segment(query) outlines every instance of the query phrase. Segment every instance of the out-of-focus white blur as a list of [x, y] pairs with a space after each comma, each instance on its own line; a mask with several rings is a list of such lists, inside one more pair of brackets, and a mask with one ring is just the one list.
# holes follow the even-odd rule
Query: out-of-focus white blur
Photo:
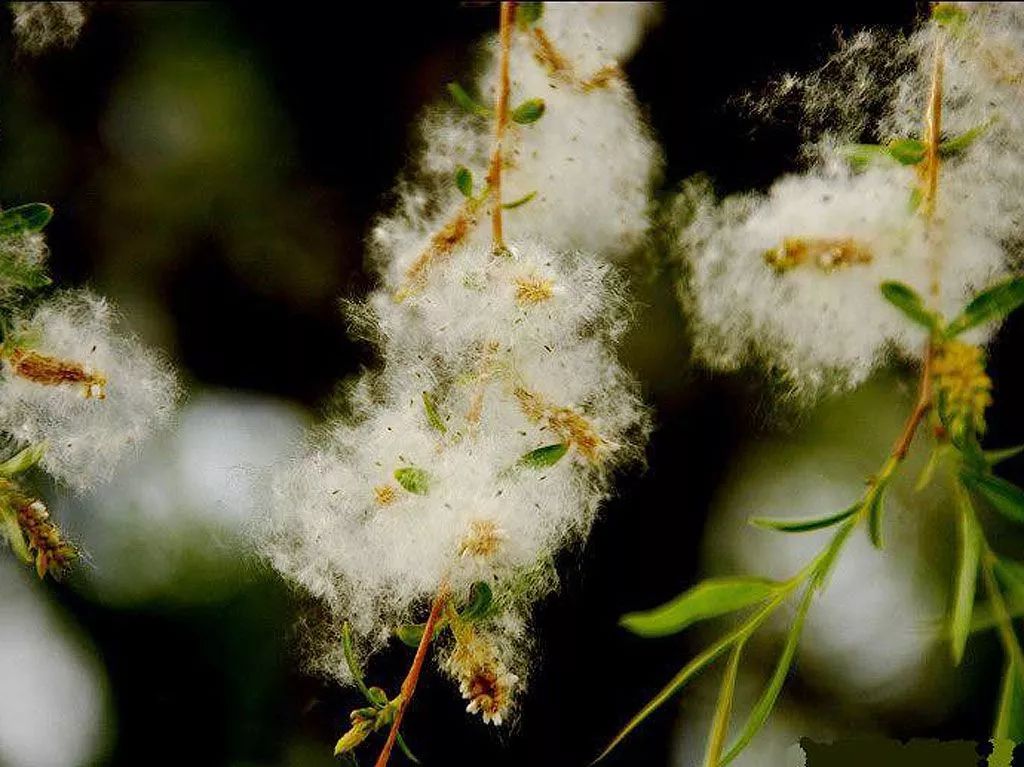
[[43, 586], [34, 580], [34, 573], [6, 555], [0, 558], [0, 763], [8, 767], [67, 767], [97, 763], [112, 742], [113, 727], [106, 676], [93, 648], [89, 645], [70, 619], [49, 602]]
[[[900, 477], [887, 496], [883, 550], [874, 549], [862, 527], [847, 543], [829, 581], [810, 609], [796, 662], [775, 715], [736, 763], [737, 767], [790, 765], [790, 747], [803, 735], [819, 740], [875, 731], [885, 734], [886, 723], [911, 718], [918, 724], [939, 720], [954, 700], [951, 691], [954, 676], [940, 622], [947, 608], [948, 585], [942, 573], [952, 573], [951, 524], [945, 477], [938, 476], [927, 490], [913, 489], [931, 445], [922, 434]], [[841, 511], [863, 494], [865, 480], [880, 468], [911, 406], [910, 392], [900, 397], [893, 381], [887, 379], [825, 404], [793, 433], [766, 435], [738, 455], [713, 506], [704, 544], [707, 575], [748, 574], [784, 579], [793, 575], [825, 546], [835, 529], [791, 535], [752, 527], [747, 520], [753, 516], [806, 518]], [[733, 721], [741, 725], [771, 673], [792, 617], [793, 604], [762, 628], [747, 649], [743, 680], [752, 687], [745, 703], [738, 694]], [[712, 686], [685, 705], [676, 764], [698, 764], [707, 729], [714, 708], [720, 667], [708, 672]]]
[[193, 602], [215, 599], [238, 586], [248, 558], [243, 533], [261, 507], [258, 493], [267, 467], [289, 451], [301, 437], [305, 417], [298, 408], [280, 400], [234, 392], [207, 392], [194, 395], [182, 410], [177, 427], [144, 447], [142, 455], [110, 483], [84, 499], [66, 498], [54, 515], [64, 520], [91, 560], [79, 569], [84, 586], [98, 599], [109, 604], [130, 604], [156, 599]]

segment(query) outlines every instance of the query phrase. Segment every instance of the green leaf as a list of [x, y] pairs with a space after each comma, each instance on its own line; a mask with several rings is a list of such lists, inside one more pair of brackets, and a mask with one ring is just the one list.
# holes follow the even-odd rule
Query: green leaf
[[988, 130], [992, 123], [990, 120], [963, 133], [940, 143], [939, 148], [939, 152], [942, 157], [946, 158], [954, 156], [967, 149]]
[[927, 309], [920, 295], [907, 285], [901, 282], [888, 281], [883, 282], [880, 289], [884, 298], [914, 322], [930, 330], [936, 328], [937, 318], [935, 314]]
[[515, 200], [502, 205], [502, 209], [512, 209], [517, 208], [531, 201], [537, 194], [536, 189], [523, 196]]
[[28, 564], [33, 561], [33, 557], [27, 545], [15, 511], [5, 502], [0, 502], [0, 532], [7, 540], [13, 552], [21, 562]]
[[1024, 563], [1003, 557], [999, 557], [994, 560], [993, 566], [998, 579], [1002, 582], [1008, 592], [1009, 601], [1011, 604], [1024, 603]]
[[41, 442], [27, 447], [20, 451], [12, 457], [0, 464], [0, 476], [10, 477], [20, 473], [30, 468], [38, 463], [42, 458], [46, 452], [47, 446], [47, 442]]
[[378, 708], [382, 708], [387, 705], [389, 701], [387, 696], [383, 689], [375, 686], [368, 689], [366, 696], [368, 700]]
[[430, 478], [428, 473], [423, 469], [416, 467], [402, 467], [394, 471], [394, 476], [397, 482], [406, 490], [411, 493], [419, 495], [426, 495], [429, 489]]
[[511, 117], [512, 121], [519, 124], [530, 124], [540, 119], [543, 115], [545, 111], [545, 102], [541, 98], [536, 98], [525, 101], [513, 110]]
[[443, 434], [447, 432], [446, 426], [440, 416], [432, 396], [428, 391], [422, 391], [422, 398], [425, 414], [429, 423], [434, 429]]
[[1021, 672], [1013, 661], [1009, 660], [1005, 669], [993, 738], [997, 740], [1006, 740], [1015, 743], [1024, 743], [1024, 684], [1021, 680], [1022, 676]]
[[[395, 636], [402, 642], [408, 646], [414, 648], [418, 648], [426, 627], [424, 623], [419, 624], [407, 624], [399, 626], [394, 630]], [[441, 619], [436, 622], [434, 629], [432, 640], [438, 636], [446, 624], [445, 620]]]
[[890, 157], [885, 147], [875, 144], [852, 144], [847, 146], [843, 147], [842, 151], [848, 161], [854, 169], [861, 170], [868, 166], [881, 160], [889, 161]]
[[743, 751], [767, 721], [778, 699], [796, 654], [807, 614], [815, 592], [814, 584], [810, 584], [805, 591], [789, 629], [784, 647], [766, 688], [752, 710], [740, 733], [721, 761], [719, 767], [724, 767]]
[[743, 637], [739, 631], [734, 631], [706, 649], [685, 666], [620, 730], [609, 744], [591, 764], [599, 762], [609, 754], [638, 726], [652, 713], [715, 659]]
[[489, 117], [493, 114], [492, 110], [480, 104], [470, 96], [464, 88], [457, 82], [450, 82], [447, 86], [447, 90], [455, 102], [467, 112], [482, 117]]
[[493, 598], [492, 588], [485, 581], [478, 581], [471, 586], [469, 598], [466, 606], [458, 613], [462, 619], [471, 622], [478, 622], [490, 617], [496, 613], [497, 608]]
[[925, 145], [921, 140], [913, 138], [905, 138], [903, 139], [896, 139], [886, 144], [885, 149], [888, 155], [903, 165], [916, 165], [920, 163], [924, 160], [926, 151]]
[[940, 25], [949, 26], [956, 26], [961, 24], [966, 21], [967, 14], [965, 10], [960, 7], [958, 3], [950, 2], [940, 2], [932, 6], [931, 19]]
[[1012, 458], [1024, 451], [1024, 444], [1011, 447], [984, 451], [985, 462], [990, 466], [994, 466], [1004, 461]]
[[401, 733], [396, 733], [396, 742], [402, 752], [409, 760], [415, 764], [421, 764], [421, 762], [410, 749]]
[[980, 495], [995, 509], [1011, 520], [1020, 524], [1024, 524], [1024, 490], [1008, 481], [991, 474], [966, 469], [961, 472], [961, 476], [967, 486]]
[[950, 339], [977, 326], [1002, 319], [1024, 304], [1024, 278], [1013, 277], [988, 288], [973, 298], [959, 315], [949, 324], [946, 333]]
[[863, 505], [859, 500], [856, 504], [835, 514], [816, 518], [782, 519], [758, 517], [749, 519], [750, 523], [756, 526], [784, 532], [796, 533], [813, 531], [830, 527], [843, 521], [859, 511]]
[[543, 16], [544, 2], [522, 2], [516, 5], [516, 22], [520, 29], [525, 29], [537, 22]]
[[470, 198], [473, 196], [473, 179], [471, 171], [466, 167], [461, 165], [456, 169], [455, 178], [456, 186], [465, 197]]
[[950, 627], [952, 659], [955, 665], [959, 665], [962, 659], [969, 634], [975, 597], [977, 578], [982, 546], [982, 538], [967, 494], [961, 486], [957, 493], [960, 507], [959, 522], [959, 557], [953, 609]]
[[724, 674], [714, 715], [711, 724], [704, 762], [704, 767], [718, 767], [728, 730], [732, 707], [739, 663], [745, 642], [741, 640], [734, 645]]
[[525, 454], [518, 460], [516, 465], [521, 467], [535, 469], [540, 469], [549, 467], [555, 464], [565, 455], [568, 450], [568, 443], [556, 443], [549, 445], [537, 448]]
[[696, 622], [724, 615], [759, 603], [776, 594], [780, 584], [769, 580], [749, 577], [707, 579], [668, 602], [651, 610], [626, 614], [619, 621], [620, 625], [635, 634], [648, 638], [665, 636], [679, 632]]
[[884, 513], [884, 501], [886, 489], [886, 484], [881, 484], [871, 489], [865, 503], [867, 510], [869, 536], [873, 545], [880, 550], [883, 546], [883, 538], [882, 525]]
[[18, 234], [25, 232], [36, 232], [42, 230], [51, 219], [53, 214], [53, 207], [42, 203], [31, 203], [14, 207], [0, 212], [0, 235], [4, 236]]
[[370, 691], [367, 687], [360, 667], [355, 655], [352, 643], [351, 629], [349, 623], [345, 622], [342, 627], [342, 646], [344, 658], [357, 687], [367, 700], [372, 703], [375, 703]]
[[52, 281], [46, 272], [43, 264], [29, 261], [24, 259], [12, 258], [0, 260], [0, 282], [10, 288], [15, 288], [27, 290], [36, 290], [49, 285]]

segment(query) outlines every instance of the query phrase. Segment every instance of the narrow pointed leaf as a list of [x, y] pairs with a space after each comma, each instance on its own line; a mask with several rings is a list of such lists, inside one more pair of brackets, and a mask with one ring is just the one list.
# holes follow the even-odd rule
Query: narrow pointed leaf
[[988, 450], [984, 451], [984, 456], [986, 461], [989, 466], [994, 466], [1002, 462], [1010, 459], [1024, 452], [1024, 445], [1018, 445], [1012, 447]]
[[868, 523], [869, 537], [875, 547], [879, 549], [883, 548], [883, 535], [882, 526], [884, 515], [884, 500], [886, 487], [883, 485], [873, 489], [866, 502], [867, 506]]
[[994, 570], [999, 580], [1007, 590], [1008, 604], [1024, 603], [1024, 563], [1003, 557], [998, 557], [993, 564]]
[[502, 209], [514, 209], [522, 206], [531, 201], [537, 194], [536, 189], [517, 199], [502, 205]]
[[882, 283], [880, 289], [883, 297], [910, 319], [916, 323], [928, 329], [933, 329], [936, 324], [936, 317], [934, 313], [927, 309], [921, 297], [911, 287], [901, 282], [890, 281]]
[[1022, 674], [1011, 659], [1005, 669], [993, 738], [997, 740], [1007, 740], [1016, 743], [1024, 743], [1024, 684], [1021, 680]]
[[959, 492], [961, 506], [959, 517], [959, 549], [958, 566], [953, 608], [950, 628], [952, 657], [955, 665], [959, 665], [962, 659], [969, 634], [974, 604], [982, 540], [966, 492]]
[[619, 732], [591, 764], [599, 762], [609, 754], [638, 726], [659, 707], [681, 689], [694, 677], [741, 638], [739, 632], [733, 632], [709, 647], [683, 667]]
[[20, 451], [12, 457], [4, 462], [0, 463], [0, 476], [6, 477], [10, 477], [23, 472], [35, 465], [40, 461], [45, 454], [47, 445], [44, 441], [27, 447]]
[[480, 104], [470, 96], [466, 90], [457, 82], [450, 82], [447, 86], [447, 90], [455, 102], [467, 112], [482, 117], [489, 117], [493, 114], [492, 110]]
[[544, 99], [536, 98], [524, 102], [514, 109], [511, 115], [512, 121], [519, 124], [530, 124], [540, 119], [546, 110]]
[[455, 176], [456, 185], [459, 190], [465, 197], [469, 198], [473, 196], [473, 179], [471, 171], [464, 166], [459, 166], [456, 171]]
[[525, 454], [517, 461], [517, 465], [524, 468], [539, 469], [546, 468], [554, 465], [565, 455], [568, 450], [568, 444], [564, 443], [556, 443], [535, 449]]
[[373, 698], [365, 683], [361, 669], [356, 659], [352, 643], [351, 630], [349, 625], [346, 621], [342, 627], [342, 647], [345, 660], [352, 677], [356, 685], [359, 690], [369, 702], [374, 703]]
[[952, 157], [966, 150], [979, 138], [986, 133], [991, 125], [991, 121], [989, 121], [964, 132], [964, 133], [941, 142], [939, 146], [939, 153], [944, 158]]
[[968, 303], [961, 314], [950, 323], [946, 332], [948, 337], [952, 338], [972, 328], [994, 321], [1002, 319], [1024, 304], [1024, 278], [1013, 277], [984, 290]]
[[407, 744], [401, 732], [396, 733], [396, 742], [402, 752], [406, 757], [408, 759], [415, 764], [421, 764], [421, 761], [416, 757]]
[[12, 508], [6, 503], [0, 503], [0, 534], [6, 538], [13, 552], [22, 563], [29, 564], [32, 560], [32, 555], [25, 540], [21, 527], [18, 522], [16, 514]]
[[415, 467], [402, 467], [394, 471], [394, 476], [397, 482], [406, 490], [411, 493], [419, 495], [426, 495], [429, 489], [430, 480], [427, 472], [421, 468]]
[[789, 629], [784, 647], [769, 683], [752, 710], [740, 733], [720, 763], [721, 767], [727, 765], [741, 753], [765, 724], [774, 708], [788, 675], [798, 648], [806, 616], [815, 593], [814, 585], [810, 584], [807, 588], [800, 602], [794, 619]]
[[1020, 524], [1024, 524], [1024, 491], [1012, 483], [994, 475], [973, 471], [964, 471], [962, 475], [967, 486], [983, 497], [991, 506], [1009, 519]]
[[720, 759], [728, 732], [728, 728], [731, 716], [736, 680], [744, 642], [740, 641], [735, 644], [730, 655], [728, 663], [724, 673], [715, 712], [712, 721], [705, 756], [704, 767], [719, 767]]
[[650, 638], [670, 635], [678, 632], [696, 622], [720, 616], [760, 603], [778, 592], [779, 584], [765, 579], [742, 577], [705, 580], [672, 600], [651, 610], [626, 614], [620, 620], [620, 625], [636, 635]]
[[856, 504], [835, 514], [813, 518], [785, 519], [756, 517], [749, 520], [752, 525], [779, 531], [796, 533], [807, 532], [827, 528], [839, 523], [848, 518], [860, 510], [862, 504], [858, 500]]
[[429, 423], [434, 429], [443, 434], [447, 433], [447, 428], [440, 416], [433, 398], [431, 394], [427, 391], [422, 391], [422, 398], [425, 414]]
[[26, 232], [34, 232], [42, 230], [51, 219], [53, 214], [53, 207], [42, 203], [30, 203], [11, 208], [0, 212], [0, 235], [11, 235]]

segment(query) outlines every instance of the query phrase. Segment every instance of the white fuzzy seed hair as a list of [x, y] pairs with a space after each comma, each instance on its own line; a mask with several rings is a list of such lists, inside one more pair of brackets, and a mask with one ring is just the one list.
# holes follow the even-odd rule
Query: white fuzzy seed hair
[[[271, 513], [261, 536], [264, 554], [282, 574], [321, 601], [329, 618], [314, 632], [312, 666], [350, 683], [338, 640], [341, 623], [349, 622], [364, 653], [383, 647], [399, 625], [422, 619], [420, 611], [445, 586], [459, 605], [480, 580], [490, 585], [502, 610], [484, 625], [453, 627], [453, 640], [440, 648], [440, 659], [466, 697], [469, 709], [495, 725], [505, 721], [528, 673], [530, 605], [557, 585], [551, 561], [560, 548], [584, 538], [609, 490], [614, 468], [640, 458], [649, 423], [633, 381], [617, 362], [614, 348], [628, 321], [628, 306], [613, 267], [578, 246], [589, 242], [601, 255], [618, 253], [640, 239], [646, 226], [647, 187], [657, 156], [618, 68], [594, 86], [579, 80], [633, 48], [651, 9], [637, 4], [556, 4], [547, 6], [540, 23], [565, 65], [554, 72], [537, 61], [530, 30], [517, 29], [512, 49], [513, 102], [541, 95], [549, 106], [542, 118], [529, 126], [509, 125], [511, 147], [501, 179], [505, 202], [536, 189], [534, 200], [505, 212], [506, 250], [495, 252], [486, 223], [490, 201], [469, 205], [454, 187], [457, 165], [472, 166], [479, 195], [490, 149], [490, 123], [467, 115], [435, 112], [426, 117], [427, 147], [415, 172], [400, 185], [401, 211], [377, 225], [374, 248], [384, 283], [364, 304], [349, 307], [358, 332], [378, 344], [384, 364], [351, 387], [340, 413], [311, 436], [304, 453], [275, 473], [270, 491]], [[432, 241], [443, 244], [411, 281], [409, 270]], [[485, 94], [494, 68], [483, 77]]]
[[[108, 479], [124, 455], [137, 449], [142, 440], [169, 421], [179, 393], [175, 379], [166, 364], [129, 335], [122, 335], [116, 314], [105, 300], [85, 291], [61, 293], [40, 306], [33, 314], [16, 322], [13, 337], [14, 352], [5, 348], [2, 380], [0, 384], [0, 428], [21, 443], [48, 442], [42, 465], [60, 480], [83, 490]], [[16, 371], [21, 354], [65, 363], [87, 378], [86, 382], [42, 383]], [[48, 371], [54, 366], [44, 361], [46, 376], [59, 375]]]
[[14, 17], [14, 30], [20, 49], [32, 54], [38, 54], [50, 48], [61, 46], [67, 47], [73, 44], [78, 37], [86, 19], [84, 4], [79, 2], [13, 2], [9, 4]]
[[[766, 194], [740, 195], [715, 204], [708, 190], [692, 184], [680, 198], [679, 208], [691, 219], [678, 238], [689, 277], [681, 292], [695, 324], [695, 354], [714, 367], [731, 368], [755, 359], [776, 370], [796, 395], [806, 398], [859, 384], [892, 353], [908, 358], [920, 358], [925, 337], [882, 298], [879, 287], [887, 279], [907, 283], [949, 317], [980, 289], [1008, 273], [1020, 263], [1020, 237], [1024, 214], [1024, 110], [1017, 77], [1003, 68], [1012, 66], [1024, 77], [1024, 34], [1024, 7], [1020, 3], [964, 7], [968, 18], [963, 26], [946, 31], [929, 22], [909, 39], [875, 33], [851, 38], [833, 60], [802, 84], [792, 77], [782, 80], [781, 89], [801, 92], [806, 119], [830, 131], [807, 149], [815, 159], [808, 172], [779, 179]], [[865, 140], [864, 129], [880, 92], [890, 97], [869, 140], [921, 137], [936, 38], [944, 35], [943, 139], [950, 139], [983, 125], [983, 133], [962, 152], [942, 159], [936, 208], [928, 235], [913, 194], [920, 182], [913, 166], [902, 166], [885, 156], [856, 172], [848, 161], [851, 143]], [[894, 85], [889, 81], [894, 61], [908, 63]], [[984, 330], [971, 340], [985, 341]], [[936, 281], [939, 293], [929, 296]]]
[[[547, 3], [541, 20], [527, 29], [515, 29], [510, 63], [512, 108], [530, 99], [542, 98], [546, 106], [542, 118], [528, 125], [509, 124], [505, 145], [502, 185], [506, 204], [532, 196], [527, 203], [504, 212], [508, 227], [520, 237], [540, 237], [552, 248], [618, 256], [638, 246], [648, 226], [649, 191], [660, 169], [660, 152], [643, 120], [619, 64], [630, 55], [657, 9], [650, 3]], [[396, 291], [414, 281], [417, 265], [434, 250], [439, 261], [458, 243], [488, 244], [490, 232], [480, 221], [486, 218], [486, 205], [476, 208], [456, 189], [455, 172], [460, 165], [471, 170], [476, 196], [484, 190], [491, 147], [491, 120], [446, 103], [427, 112], [421, 127], [421, 149], [406, 178], [397, 185], [398, 209], [378, 221], [372, 236], [372, 251], [387, 283]], [[488, 61], [475, 87], [482, 105], [493, 103], [497, 80], [497, 44], [493, 40], [486, 49]], [[432, 239], [450, 223], [444, 244]]]

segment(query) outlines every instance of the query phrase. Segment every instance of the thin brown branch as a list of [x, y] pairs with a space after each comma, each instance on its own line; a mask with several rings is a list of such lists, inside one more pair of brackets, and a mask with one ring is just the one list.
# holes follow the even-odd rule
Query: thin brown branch
[[905, 423], [900, 437], [895, 444], [890, 454], [896, 461], [901, 462], [905, 459], [917, 430], [932, 406], [931, 375], [931, 369], [934, 352], [933, 344], [929, 341], [926, 350], [921, 376], [918, 399], [913, 410]]
[[[934, 216], [936, 206], [940, 165], [940, 154], [942, 115], [943, 75], [943, 32], [937, 29], [932, 69], [930, 90], [924, 128], [925, 159], [922, 174], [922, 213], [930, 229]], [[940, 290], [939, 254], [933, 254], [932, 267], [931, 294], [937, 298]]]
[[498, 83], [495, 106], [494, 144], [487, 179], [491, 197], [492, 243], [495, 251], [502, 251], [506, 249], [503, 234], [501, 181], [501, 174], [503, 162], [503, 143], [507, 126], [510, 84], [509, 63], [515, 2], [501, 2], [499, 34], [500, 54]]
[[399, 705], [394, 717], [388, 737], [376, 763], [376, 767], [386, 767], [392, 750], [394, 746], [404, 714], [413, 696], [434, 632], [438, 620], [448, 600], [448, 585], [443, 583], [435, 598], [411, 667], [401, 687]]

